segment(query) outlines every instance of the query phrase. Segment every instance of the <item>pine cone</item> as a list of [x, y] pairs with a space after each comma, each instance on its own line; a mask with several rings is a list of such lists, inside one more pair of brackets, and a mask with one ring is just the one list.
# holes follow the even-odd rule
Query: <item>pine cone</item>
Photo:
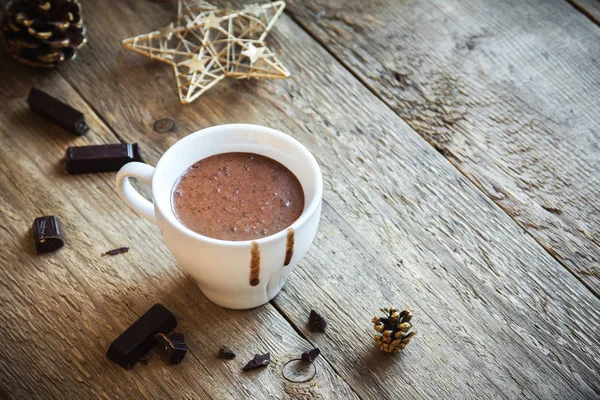
[[1, 26], [5, 44], [12, 56], [22, 63], [37, 67], [54, 67], [60, 63], [70, 60], [76, 55], [76, 51], [86, 43], [85, 33], [80, 3], [76, 0], [15, 0], [7, 3], [2, 19]]
[[411, 320], [412, 316], [409, 310], [405, 310], [401, 312], [392, 307], [379, 309], [386, 314], [385, 318], [374, 317], [372, 321], [374, 324], [374, 329], [380, 334], [373, 336], [380, 350], [389, 353], [398, 353], [403, 350], [417, 332], [416, 331], [408, 332], [412, 327]]

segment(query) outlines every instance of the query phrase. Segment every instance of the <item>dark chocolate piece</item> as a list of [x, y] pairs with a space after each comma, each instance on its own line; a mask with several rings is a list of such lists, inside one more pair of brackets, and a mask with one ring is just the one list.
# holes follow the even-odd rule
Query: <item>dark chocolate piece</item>
[[218, 354], [218, 358], [225, 359], [234, 359], [236, 356], [236, 354], [227, 347], [225, 346], [221, 346], [219, 349]]
[[244, 370], [242, 371], [247, 371], [263, 367], [265, 367], [270, 364], [271, 361], [269, 352], [266, 353], [261, 355], [262, 354], [255, 354], [254, 358], [247, 363], [242, 369]]
[[107, 352], [107, 357], [118, 364], [127, 369], [133, 367], [139, 359], [148, 353], [157, 343], [156, 334], [161, 333], [167, 334], [175, 328], [177, 324], [176, 318], [170, 311], [160, 304], [155, 304], [116, 339], [110, 346]]
[[174, 333], [167, 335], [160, 333], [156, 335], [157, 340], [161, 341], [165, 348], [169, 362], [172, 364], [177, 364], [181, 363], [186, 354], [188, 349], [184, 341], [184, 337], [182, 333]]
[[301, 358], [304, 361], [311, 362], [311, 363], [317, 358], [320, 353], [320, 351], [318, 348], [314, 348], [306, 352], [302, 353]]
[[35, 249], [38, 254], [54, 251], [64, 246], [64, 240], [61, 226], [56, 216], [51, 215], [49, 216], [43, 216], [35, 219], [32, 228], [35, 246]]
[[104, 252], [106, 253], [102, 253], [102, 256], [107, 255], [115, 255], [124, 253], [128, 252], [129, 248], [130, 247], [122, 247], [114, 249]]
[[112, 144], [72, 147], [69, 147], [66, 152], [66, 173], [72, 174], [117, 171], [124, 165], [132, 161], [141, 161], [141, 156], [139, 147], [137, 143], [131, 144], [120, 143], [118, 144]]
[[27, 101], [32, 111], [37, 114], [60, 126], [66, 130], [76, 135], [80, 136], [86, 134], [89, 128], [85, 120], [84, 114], [68, 105], [58, 100], [46, 93], [36, 88], [32, 87], [29, 93]]
[[312, 309], [310, 313], [308, 327], [311, 332], [324, 332], [327, 326], [327, 323], [323, 317], [315, 311], [313, 310]]

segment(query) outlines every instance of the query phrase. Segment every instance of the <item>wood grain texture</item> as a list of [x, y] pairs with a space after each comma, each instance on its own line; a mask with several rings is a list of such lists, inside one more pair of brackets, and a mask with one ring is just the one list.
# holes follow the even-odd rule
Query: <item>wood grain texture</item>
[[[0, 289], [0, 397], [20, 399], [84, 399], [88, 398], [139, 399], [192, 398], [196, 399], [285, 398], [304, 393], [315, 397], [352, 398], [357, 397], [324, 360], [318, 361], [319, 375], [307, 384], [292, 384], [281, 379], [281, 370], [285, 362], [311, 347], [271, 305], [244, 312], [226, 310], [212, 304], [200, 292], [196, 284], [179, 269], [163, 245], [157, 228], [131, 212], [118, 197], [114, 188], [114, 173], [69, 176], [64, 173], [61, 161], [67, 146], [119, 142], [115, 136], [57, 72], [18, 69], [13, 62], [0, 64], [0, 97], [4, 106], [0, 120]], [[147, 366], [139, 365], [129, 372], [106, 359], [105, 353], [110, 342], [156, 302], [162, 303], [179, 318], [178, 331], [184, 333], [190, 352], [182, 364], [171, 367], [155, 352]], [[91, 130], [85, 137], [75, 137], [32, 114], [25, 103], [30, 85], [36, 85], [85, 112]], [[35, 255], [30, 230], [34, 217], [55, 213], [62, 222], [66, 238], [66, 246], [55, 253]], [[274, 362], [262, 371], [242, 373], [241, 368], [255, 353], [271, 351]], [[238, 358], [230, 361], [217, 360], [216, 353], [221, 344], [226, 344], [236, 351]], [[102, 257], [104, 251], [124, 245], [132, 247], [128, 253], [112, 257]]]
[[292, 0], [289, 7], [293, 16], [390, 107], [527, 231], [551, 254], [598, 295], [600, 290], [600, 157], [598, 121], [600, 117], [600, 28], [563, 0], [535, 1], [451, 0], [404, 1], [382, 0], [371, 2], [366, 10], [362, 1]]
[[[216, 124], [242, 122], [262, 124], [288, 132], [306, 144], [319, 160], [324, 173], [326, 205], [319, 237], [273, 304], [322, 351], [322, 355], [362, 398], [392, 398], [398, 396], [459, 398], [573, 398], [598, 397], [600, 384], [596, 368], [600, 349], [597, 336], [600, 301], [548, 254], [539, 245], [349, 73], [289, 18], [283, 18], [272, 32], [269, 43], [293, 74], [285, 81], [235, 81], [219, 84], [189, 106], [179, 105], [169, 67], [115, 47], [120, 40], [167, 24], [174, 16], [173, 5], [144, 3], [114, 3], [109, 12], [102, 2], [92, 2], [86, 8], [92, 51], [81, 54], [77, 64], [65, 65], [64, 75], [122, 139], [141, 142], [147, 161], [153, 165], [170, 145], [190, 132]], [[419, 334], [400, 358], [385, 357], [373, 346], [371, 318], [381, 305], [412, 306]], [[310, 307], [322, 312], [329, 318], [330, 328], [325, 335], [308, 333], [304, 327]], [[163, 134], [153, 132], [153, 124], [162, 117], [176, 120], [178, 132]]]
[[598, 25], [600, 25], [600, 0], [567, 0], [577, 9]]

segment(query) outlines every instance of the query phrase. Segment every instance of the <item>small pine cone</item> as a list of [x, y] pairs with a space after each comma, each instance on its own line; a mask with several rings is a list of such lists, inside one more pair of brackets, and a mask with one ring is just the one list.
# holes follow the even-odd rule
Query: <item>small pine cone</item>
[[54, 67], [59, 64], [75, 57], [76, 51], [86, 43], [85, 32], [81, 10], [81, 6], [77, 0], [13, 0], [6, 4], [0, 27], [5, 44], [8, 50], [14, 58], [23, 63], [37, 67]]
[[409, 310], [405, 310], [400, 312], [396, 309], [392, 307], [379, 309], [387, 316], [383, 317], [375, 317], [371, 320], [374, 324], [374, 328], [379, 334], [374, 336], [375, 341], [380, 350], [389, 353], [398, 353], [405, 348], [417, 331], [410, 331], [412, 324], [410, 323], [412, 316]]

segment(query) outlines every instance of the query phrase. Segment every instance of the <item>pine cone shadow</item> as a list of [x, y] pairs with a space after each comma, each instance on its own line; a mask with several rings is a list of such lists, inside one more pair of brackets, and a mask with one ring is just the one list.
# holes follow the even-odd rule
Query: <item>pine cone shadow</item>
[[365, 358], [365, 364], [370, 366], [375, 365], [383, 369], [390, 368], [390, 365], [402, 363], [402, 353], [387, 353], [381, 350], [374, 344]]

